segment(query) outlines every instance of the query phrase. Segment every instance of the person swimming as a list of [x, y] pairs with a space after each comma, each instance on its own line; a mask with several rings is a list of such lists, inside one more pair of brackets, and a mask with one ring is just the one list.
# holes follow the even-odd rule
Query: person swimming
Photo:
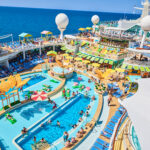
[[87, 110], [86, 112], [86, 117], [90, 116], [89, 115], [89, 112]]
[[68, 139], [69, 135], [66, 130], [63, 135], [64, 142], [66, 142]]
[[9, 114], [6, 114], [6, 118], [11, 120], [14, 121], [13, 116]]
[[84, 111], [82, 110], [78, 113], [81, 115], [83, 115]]
[[57, 119], [57, 126], [60, 127], [60, 123]]
[[82, 122], [83, 120], [81, 116], [79, 119], [79, 122]]
[[86, 106], [86, 108], [88, 111], [91, 107], [89, 104], [87, 108]]
[[72, 97], [74, 97], [76, 95], [74, 91], [73, 90]]
[[72, 127], [72, 128], [76, 128], [78, 125], [77, 124], [73, 124]]
[[27, 128], [23, 127], [23, 130], [22, 128], [21, 132], [24, 138], [24, 135], [28, 133], [28, 132]]
[[93, 95], [91, 99], [94, 101], [95, 100], [95, 96]]

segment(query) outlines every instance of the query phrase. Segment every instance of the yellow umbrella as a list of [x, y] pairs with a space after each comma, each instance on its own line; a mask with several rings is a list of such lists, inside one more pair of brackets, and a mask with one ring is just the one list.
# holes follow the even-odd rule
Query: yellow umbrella
[[92, 66], [97, 67], [99, 67], [101, 65], [97, 63], [93, 63]]
[[115, 70], [119, 72], [124, 72], [126, 70], [121, 68], [116, 68]]
[[65, 60], [64, 63], [69, 63], [69, 60]]
[[73, 57], [69, 56], [67, 57], [65, 58], [67, 59], [73, 59]]
[[82, 60], [82, 58], [78, 57], [76, 57], [75, 60], [78, 61]]
[[92, 30], [92, 28], [90, 27], [86, 27], [87, 30]]
[[88, 60], [83, 60], [82, 62], [86, 64], [90, 63], [90, 61]]
[[81, 31], [85, 31], [87, 29], [83, 28], [80, 28], [77, 30]]

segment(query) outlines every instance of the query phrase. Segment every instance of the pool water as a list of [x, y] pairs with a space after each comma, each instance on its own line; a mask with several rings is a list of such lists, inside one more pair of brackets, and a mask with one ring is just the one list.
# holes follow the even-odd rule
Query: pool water
[[54, 67], [53, 70], [54, 72], [59, 73], [63, 73], [63, 70], [65, 74], [69, 72], [69, 70], [68, 70], [64, 68], [64, 69], [60, 67]]
[[[53, 120], [51, 125], [47, 124], [43, 127], [45, 128], [39, 128], [37, 132], [33, 135], [26, 139], [24, 143], [21, 144], [21, 148], [22, 147], [27, 150], [31, 149], [31, 144], [34, 144], [33, 139], [34, 136], [36, 136], [38, 142], [42, 137], [46, 139], [49, 144], [50, 142], [50, 144], [55, 141], [62, 136], [63, 136], [64, 131], [68, 131], [72, 128], [71, 125], [76, 124], [81, 116], [79, 113], [79, 110], [83, 110], [85, 113], [86, 109], [86, 108], [90, 102], [90, 99], [84, 98], [84, 96], [82, 96], [79, 100], [70, 107], [68, 108], [64, 111], [58, 116]], [[59, 128], [56, 124], [58, 119], [61, 125]]]
[[42, 81], [46, 79], [46, 77], [41, 75], [42, 74], [38, 74], [38, 73], [34, 75], [29, 75], [26, 77], [24, 77], [23, 75], [22, 80], [29, 78], [30, 78], [29, 82], [25, 85], [24, 84], [23, 89], [27, 88]]
[[133, 126], [132, 127], [132, 140], [134, 145], [136, 149], [137, 150], [141, 150], [141, 147], [137, 136], [135, 130]]
[[141, 79], [141, 76], [139, 76], [129, 75], [130, 81], [132, 82], [136, 82], [136, 80]]
[[24, 105], [10, 112], [10, 113], [17, 121], [16, 123], [12, 125], [8, 120], [6, 120], [5, 116], [2, 116], [0, 119], [0, 147], [5, 150], [6, 149], [10, 150], [14, 150], [16, 149], [14, 145], [12, 144], [12, 140], [16, 135], [20, 134], [21, 131], [23, 127], [27, 127], [31, 126], [34, 122], [36, 122], [41, 118], [43, 117], [52, 110], [52, 105], [51, 105], [46, 101], [42, 101], [44, 102], [32, 102]]

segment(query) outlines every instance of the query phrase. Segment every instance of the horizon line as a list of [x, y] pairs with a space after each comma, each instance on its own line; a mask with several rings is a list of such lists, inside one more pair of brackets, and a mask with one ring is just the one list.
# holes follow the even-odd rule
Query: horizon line
[[56, 10], [69, 11], [78, 11], [87, 12], [91, 12], [104, 13], [102, 12], [106, 13], [110, 13], [121, 14], [127, 14], [136, 15], [140, 15], [140, 13], [134, 13], [134, 14], [129, 12], [125, 13], [127, 12], [118, 12], [104, 11], [97, 11], [87, 10], [83, 10], [69, 9], [64, 9], [50, 8], [46, 8], [34, 7], [30, 7], [16, 6], [0, 6], [1, 7], [15, 8], [19, 8], [32, 9], [38, 9], [51, 10]]

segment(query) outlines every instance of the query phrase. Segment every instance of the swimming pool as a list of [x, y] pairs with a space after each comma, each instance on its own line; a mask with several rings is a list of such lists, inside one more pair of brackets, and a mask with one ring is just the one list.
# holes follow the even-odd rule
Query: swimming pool
[[[76, 101], [72, 104], [68, 106], [65, 110], [61, 111], [55, 118], [51, 119], [52, 120], [52, 124], [50, 125], [45, 123], [44, 127], [42, 128], [39, 127], [37, 131], [33, 134], [28, 136], [20, 145], [23, 149], [27, 149], [27, 150], [31, 149], [31, 144], [34, 144], [33, 139], [34, 136], [36, 136], [38, 142], [42, 137], [44, 137], [50, 145], [52, 143], [62, 136], [64, 131], [69, 131], [73, 127], [70, 125], [77, 124], [79, 119], [82, 116], [79, 114], [79, 110], [83, 110], [85, 113], [86, 109], [86, 108], [90, 102], [90, 99], [83, 96], [80, 97], [79, 97], [77, 101]], [[58, 119], [61, 125], [59, 128], [56, 124]]]
[[[34, 102], [27, 104], [24, 105], [10, 112], [14, 117], [17, 121], [16, 123], [12, 125], [11, 123], [6, 120], [4, 116], [3, 115], [0, 119], [0, 147], [1, 147], [5, 150], [16, 150], [15, 146], [12, 142], [13, 138], [14, 138], [21, 133], [20, 132], [24, 126], [25, 127], [28, 128], [38, 121], [46, 115], [52, 110], [52, 106], [46, 101], [43, 102]], [[84, 127], [87, 122], [91, 121], [96, 111], [98, 104], [98, 94], [95, 93], [94, 88], [95, 87], [94, 82], [88, 83], [88, 77], [74, 73], [72, 78], [68, 79], [67, 80], [65, 86], [66, 90], [68, 87], [71, 91], [71, 92], [75, 91], [75, 92], [79, 89], [73, 89], [74, 82], [76, 82], [80, 84], [86, 85], [86, 87], [90, 87], [92, 89], [88, 92], [88, 96], [90, 97], [94, 95], [95, 95], [96, 99], [97, 100], [93, 102], [89, 102], [92, 107], [92, 109], [88, 112], [90, 112], [90, 116], [89, 117], [84, 119], [84, 121], [79, 125], [77, 129], [79, 129], [82, 127]], [[24, 91], [28, 90], [33, 89], [33, 90], [39, 87], [39, 89], [42, 88], [43, 83], [47, 84], [47, 82], [51, 79], [48, 74], [43, 74], [47, 78], [46, 79], [31, 86], [24, 89]], [[52, 144], [57, 145], [57, 149], [61, 149], [64, 146], [62, 142], [62, 137], [60, 138], [56, 138], [59, 140], [57, 140]], [[53, 99], [57, 104], [59, 107], [63, 102], [64, 104], [65, 99], [64, 98], [60, 96], [60, 98], [58, 95], [58, 98]], [[69, 127], [67, 127], [69, 131], [69, 135], [71, 136], [75, 136], [77, 131], [78, 130], [69, 130]], [[60, 81], [57, 85], [50, 82], [48, 83], [54, 86], [53, 88], [57, 87], [60, 83]], [[27, 74], [29, 75], [25, 75], [22, 77], [27, 77], [35, 74]], [[82, 80], [78, 80], [79, 76]], [[41, 72], [40, 74], [43, 75]], [[80, 111], [79, 108], [78, 111]], [[53, 148], [56, 149], [56, 147]], [[70, 116], [71, 118], [71, 113]]]
[[55, 73], [61, 73], [59, 74], [63, 73], [63, 70], [65, 74], [69, 72], [69, 70], [64, 68], [64, 69], [60, 67], [54, 67], [53, 70]]

